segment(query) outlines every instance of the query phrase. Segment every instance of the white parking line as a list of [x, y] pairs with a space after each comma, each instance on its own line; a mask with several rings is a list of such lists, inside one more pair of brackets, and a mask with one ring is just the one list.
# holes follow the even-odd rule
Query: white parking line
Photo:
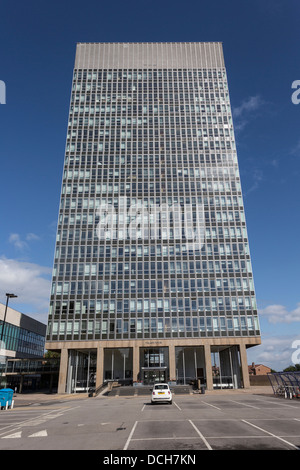
[[176, 440], [195, 440], [200, 438], [196, 437], [165, 437], [161, 438], [157, 437], [152, 437], [148, 438], [135, 438], [131, 440], [134, 441], [144, 441], [169, 440], [173, 441]]
[[178, 404], [176, 402], [173, 402], [176, 407], [181, 411], [183, 410], [178, 406]]
[[[263, 400], [257, 399], [254, 400], [257, 401], [267, 403], [271, 403], [275, 405], [277, 405], [276, 406], [275, 410], [276, 408], [277, 410], [278, 406], [282, 406], [296, 409], [300, 409], [299, 408], [297, 405], [295, 406], [287, 404], [278, 401], [281, 399], [279, 398], [275, 399], [273, 401], [269, 400], [261, 399]], [[269, 409], [271, 409], [270, 407]]]
[[39, 431], [28, 436], [29, 438], [34, 437], [48, 437], [48, 435], [47, 430], [43, 430]]
[[271, 436], [287, 444], [298, 450], [300, 449], [295, 445], [288, 441], [270, 432], [249, 422], [245, 420], [241, 420], [245, 423], [265, 433], [266, 433]]
[[213, 449], [211, 447], [202, 434], [199, 430], [191, 420], [189, 420], [189, 421], [197, 433], [203, 441], [208, 449], [211, 450]]
[[21, 436], [22, 432], [21, 431], [14, 433], [3, 437], [1, 438], [6, 439], [9, 438], [7, 439], [21, 438]]
[[0, 438], [4, 433], [5, 435], [8, 431], [4, 429], [11, 428], [15, 428], [17, 429], [21, 427], [26, 426], [31, 422], [36, 419], [41, 418], [45, 419], [46, 417], [52, 413], [53, 413], [54, 410], [51, 410], [51, 411], [47, 413], [39, 414], [36, 416], [32, 417], [20, 422], [16, 423], [17, 422], [8, 425], [4, 427], [0, 430]]
[[222, 411], [221, 408], [220, 408], [216, 406], [211, 404], [204, 401], [201, 401], [201, 403], [205, 404], [214, 408], [220, 411]]
[[134, 424], [134, 425], [131, 431], [124, 447], [123, 450], [127, 450], [128, 447], [130, 443], [130, 441], [137, 425], [138, 421], [137, 420]]
[[252, 408], [256, 409], [260, 409], [261, 408], [252, 405], [246, 404], [242, 402], [240, 402], [233, 400], [229, 400], [232, 402], [243, 406]]
[[33, 417], [24, 420], [19, 422], [15, 422], [4, 427], [0, 431], [0, 438], [3, 438], [3, 435], [8, 433], [11, 427], [10, 431], [12, 430], [16, 431], [21, 428], [26, 427], [34, 426], [45, 423], [49, 420], [54, 419], [61, 416], [65, 413], [80, 407], [81, 406], [75, 406], [77, 407], [72, 407], [64, 409], [58, 410], [52, 410], [46, 413], [40, 413]]

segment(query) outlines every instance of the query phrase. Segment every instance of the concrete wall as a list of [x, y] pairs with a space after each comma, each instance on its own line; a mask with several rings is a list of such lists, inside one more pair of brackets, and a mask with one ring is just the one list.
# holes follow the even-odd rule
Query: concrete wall
[[250, 386], [262, 386], [271, 385], [269, 379], [267, 375], [251, 376], [251, 375], [249, 376], [250, 382]]

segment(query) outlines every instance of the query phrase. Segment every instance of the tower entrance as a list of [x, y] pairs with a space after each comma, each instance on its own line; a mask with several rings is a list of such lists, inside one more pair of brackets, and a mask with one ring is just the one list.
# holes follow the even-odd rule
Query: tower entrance
[[166, 367], [164, 368], [142, 368], [141, 373], [143, 385], [152, 385], [156, 383], [165, 383], [167, 380], [167, 369]]

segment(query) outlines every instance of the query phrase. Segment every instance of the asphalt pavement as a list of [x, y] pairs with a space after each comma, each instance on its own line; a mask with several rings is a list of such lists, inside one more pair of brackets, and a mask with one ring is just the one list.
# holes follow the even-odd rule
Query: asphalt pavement
[[[146, 459], [155, 459], [155, 455], [161, 455], [162, 461], [149, 461], [148, 464], [175, 463], [163, 461], [165, 455], [199, 459], [199, 453], [203, 450], [300, 450], [300, 400], [275, 397], [270, 387], [259, 387], [246, 390], [218, 390], [201, 394], [175, 394], [172, 405], [162, 403], [151, 405], [151, 395], [137, 396], [100, 396], [91, 398], [84, 394], [68, 395], [30, 394], [16, 395], [15, 406], [12, 410], [0, 410], [0, 450], [99, 450], [99, 463], [114, 464], [125, 463], [131, 467], [147, 463]], [[129, 454], [137, 460], [120, 462], [116, 459]], [[176, 463], [186, 464], [185, 460]], [[195, 463], [190, 459], [189, 464]]]

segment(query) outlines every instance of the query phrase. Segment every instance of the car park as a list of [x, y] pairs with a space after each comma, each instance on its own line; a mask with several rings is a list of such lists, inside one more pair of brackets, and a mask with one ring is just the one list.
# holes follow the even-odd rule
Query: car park
[[167, 402], [172, 405], [172, 392], [170, 389], [168, 384], [164, 383], [160, 383], [154, 385], [152, 390], [151, 401], [152, 404], [160, 402]]

